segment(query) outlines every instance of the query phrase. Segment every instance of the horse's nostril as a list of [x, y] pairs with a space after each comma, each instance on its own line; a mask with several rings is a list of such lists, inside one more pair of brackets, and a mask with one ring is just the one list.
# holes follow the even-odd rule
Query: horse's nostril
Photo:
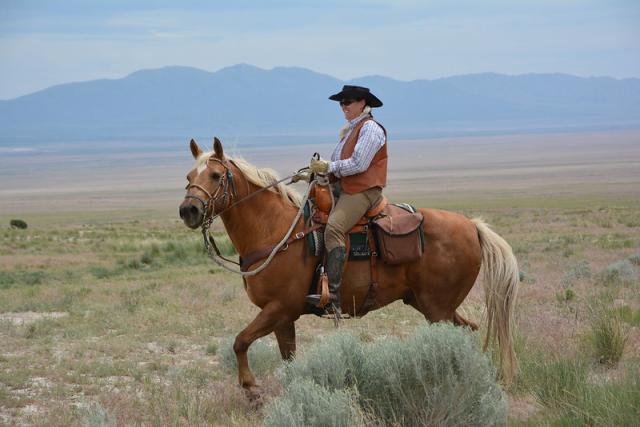
[[180, 218], [185, 219], [194, 220], [199, 217], [201, 213], [197, 206], [191, 205], [186, 205], [188, 206], [184, 206], [180, 207], [179, 211], [180, 215]]

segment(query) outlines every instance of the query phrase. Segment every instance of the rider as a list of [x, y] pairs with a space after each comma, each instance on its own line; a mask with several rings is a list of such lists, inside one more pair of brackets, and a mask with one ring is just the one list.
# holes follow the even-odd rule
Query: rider
[[[340, 140], [333, 152], [330, 161], [322, 159], [311, 159], [310, 170], [314, 173], [328, 173], [337, 180], [333, 185], [334, 192], [339, 191], [340, 196], [329, 217], [324, 236], [325, 247], [328, 254], [327, 265], [327, 274], [329, 282], [330, 300], [337, 312], [340, 312], [341, 302], [339, 290], [346, 259], [346, 234], [370, 208], [377, 205], [382, 200], [382, 188], [386, 186], [387, 161], [386, 129], [374, 120], [371, 113], [372, 108], [380, 107], [384, 104], [365, 87], [344, 85], [342, 91], [329, 97], [330, 100], [338, 101], [348, 122], [340, 131]], [[307, 302], [315, 305], [320, 301], [320, 294], [307, 296]]]

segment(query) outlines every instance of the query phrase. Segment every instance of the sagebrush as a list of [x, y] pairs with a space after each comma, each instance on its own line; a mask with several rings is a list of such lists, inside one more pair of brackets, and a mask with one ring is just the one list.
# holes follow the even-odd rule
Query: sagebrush
[[[407, 339], [391, 338], [380, 339], [370, 344], [364, 344], [348, 332], [340, 332], [324, 339], [305, 354], [288, 365], [284, 372], [285, 395], [281, 399], [290, 399], [289, 392], [303, 378], [313, 381], [316, 386], [317, 396], [308, 392], [308, 399], [296, 402], [303, 410], [328, 394], [343, 391], [356, 398], [357, 406], [355, 413], [363, 413], [370, 422], [381, 425], [446, 425], [477, 426], [503, 425], [506, 420], [507, 407], [504, 393], [496, 382], [496, 372], [486, 355], [479, 351], [476, 338], [469, 331], [446, 324], [434, 324], [421, 327]], [[274, 408], [284, 404], [274, 403]]]

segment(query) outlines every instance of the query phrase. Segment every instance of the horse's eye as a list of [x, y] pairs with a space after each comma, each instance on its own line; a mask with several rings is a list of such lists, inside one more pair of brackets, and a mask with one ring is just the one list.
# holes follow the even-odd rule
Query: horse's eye
[[214, 180], [219, 180], [221, 176], [220, 173], [214, 172], [212, 173], [211, 174], [211, 178]]

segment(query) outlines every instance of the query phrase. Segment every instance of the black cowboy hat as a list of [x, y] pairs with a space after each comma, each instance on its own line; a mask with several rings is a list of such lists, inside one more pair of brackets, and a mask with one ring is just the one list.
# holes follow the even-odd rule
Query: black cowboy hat
[[358, 86], [348, 85], [344, 85], [341, 92], [330, 96], [329, 100], [340, 101], [344, 99], [350, 99], [359, 100], [364, 99], [366, 102], [366, 104], [373, 108], [377, 107], [381, 107], [383, 105], [382, 101], [370, 92], [369, 88]]

